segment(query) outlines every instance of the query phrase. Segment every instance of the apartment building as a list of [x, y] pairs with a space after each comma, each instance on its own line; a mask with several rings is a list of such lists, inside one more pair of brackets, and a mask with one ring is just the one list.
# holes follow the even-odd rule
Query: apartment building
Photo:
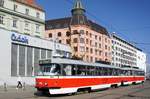
[[0, 0], [0, 28], [1, 28], [23, 34], [30, 35], [38, 37], [43, 37], [43, 34], [45, 30], [45, 13], [43, 9], [35, 3], [35, 0]]
[[111, 62], [111, 40], [109, 34], [105, 28], [97, 23], [92, 21], [93, 20], [88, 19], [86, 15], [86, 11], [83, 6], [80, 0], [75, 0], [75, 3], [73, 9], [71, 10], [72, 16], [63, 18], [48, 20], [46, 22], [46, 29], [45, 38], [50, 39], [52, 39], [57, 41], [60, 43], [67, 44], [71, 46], [73, 52], [72, 53], [73, 57], [81, 59], [88, 62], [94, 62], [98, 61]]
[[113, 33], [111, 34], [112, 42], [112, 65], [118, 66], [121, 67], [137, 67], [141, 69], [146, 71], [146, 54], [140, 49], [134, 45], [125, 40]]

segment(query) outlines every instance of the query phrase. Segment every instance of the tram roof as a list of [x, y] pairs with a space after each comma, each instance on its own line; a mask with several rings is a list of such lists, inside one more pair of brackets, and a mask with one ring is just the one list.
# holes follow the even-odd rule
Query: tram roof
[[142, 69], [130, 68], [120, 68], [123, 70], [129, 70], [140, 71], [144, 71]]
[[53, 59], [48, 59], [40, 60], [41, 64], [47, 64], [52, 63], [65, 64], [71, 64], [78, 65], [91, 66], [103, 67], [108, 68], [113, 68], [120, 69], [120, 67], [112, 66], [114, 65], [109, 65], [98, 63], [91, 63], [85, 62], [81, 60], [77, 60], [64, 58], [51, 58]]

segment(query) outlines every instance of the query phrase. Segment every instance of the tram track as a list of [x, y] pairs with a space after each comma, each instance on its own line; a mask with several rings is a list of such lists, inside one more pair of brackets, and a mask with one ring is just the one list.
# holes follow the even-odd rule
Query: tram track
[[[118, 92], [119, 91], [123, 89], [125, 89], [122, 91], [126, 92], [127, 90], [127, 93], [117, 93], [113, 92], [111, 93], [107, 92], [112, 90], [106, 90], [106, 94], [105, 92], [103, 93], [98, 93], [100, 92], [97, 93], [96, 91], [96, 96], [94, 96], [87, 99], [123, 99], [121, 98], [129, 99], [127, 98], [131, 99], [129, 98], [142, 99], [150, 99], [150, 96], [146, 96], [136, 95], [136, 93], [139, 93], [150, 89], [150, 87], [145, 87], [144, 89], [143, 85], [139, 84], [141, 85], [136, 86], [132, 87], [134, 86], [127, 86], [127, 88], [122, 87], [121, 86], [119, 90], [115, 89], [117, 90], [113, 89], [111, 89]], [[115, 98], [107, 98], [105, 97], [109, 97], [112, 96]]]

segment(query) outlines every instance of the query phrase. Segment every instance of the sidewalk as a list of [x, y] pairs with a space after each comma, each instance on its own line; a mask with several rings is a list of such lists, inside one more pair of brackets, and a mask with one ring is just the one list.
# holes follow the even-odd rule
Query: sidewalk
[[26, 87], [16, 89], [16, 86], [8, 86], [5, 88], [4, 86], [0, 86], [0, 93], [5, 93], [8, 92], [6, 93], [15, 92], [23, 91], [30, 90], [35, 91], [37, 90], [33, 87], [35, 86], [30, 86], [29, 85], [25, 86]]
[[28, 97], [34, 97], [34, 93], [36, 92], [36, 88], [33, 87], [35, 86], [25, 86], [25, 88], [22, 88], [16, 89], [16, 86], [8, 86], [7, 89], [4, 89], [4, 86], [0, 86], [0, 99], [22, 99]]

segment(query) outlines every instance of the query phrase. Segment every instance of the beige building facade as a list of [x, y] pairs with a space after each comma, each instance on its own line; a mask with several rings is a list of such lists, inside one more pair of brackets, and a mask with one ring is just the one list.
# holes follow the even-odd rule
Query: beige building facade
[[71, 12], [72, 12], [72, 17], [69, 17], [51, 20], [47, 20], [46, 23], [46, 31], [45, 36], [47, 39], [51, 39], [57, 42], [70, 45], [72, 49], [73, 54], [72, 52], [73, 57], [77, 58], [82, 59], [85, 61], [90, 62], [102, 61], [103, 62], [111, 62], [111, 40], [109, 35], [106, 29], [98, 24], [90, 20], [85, 16], [85, 12], [86, 12], [82, 5], [80, 0], [77, 0], [75, 3], [74, 7]]

